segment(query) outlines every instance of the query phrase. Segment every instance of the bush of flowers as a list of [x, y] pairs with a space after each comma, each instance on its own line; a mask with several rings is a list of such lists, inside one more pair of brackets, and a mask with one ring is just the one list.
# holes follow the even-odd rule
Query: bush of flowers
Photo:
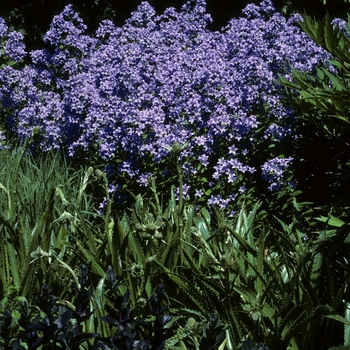
[[[287, 175], [293, 160], [291, 151], [283, 146], [299, 137], [293, 131], [294, 116], [292, 109], [282, 104], [283, 89], [276, 81], [278, 75], [289, 77], [290, 65], [309, 72], [328, 58], [328, 54], [320, 48], [300, 30], [297, 24], [299, 17], [287, 19], [275, 11], [270, 0], [263, 0], [259, 6], [250, 3], [244, 10], [241, 18], [234, 18], [221, 31], [213, 32], [206, 28], [212, 18], [207, 14], [205, 0], [187, 2], [179, 12], [170, 7], [159, 16], [147, 2], [143, 2], [121, 28], [108, 21], [103, 21], [93, 37], [88, 35], [83, 21], [70, 5], [55, 17], [44, 38], [44, 48], [29, 52], [27, 58], [31, 63], [20, 66], [3, 64], [0, 71], [1, 133], [3, 144], [9, 135], [16, 135], [20, 140], [31, 137], [34, 128], [40, 128], [41, 133], [36, 143], [36, 151], [62, 149], [79, 164], [97, 162], [103, 165], [108, 175], [112, 191], [122, 194], [123, 186], [136, 191], [148, 186], [149, 176], [155, 177], [161, 192], [174, 182], [179, 166], [184, 180], [183, 193], [188, 197], [220, 207], [227, 207], [234, 203], [239, 195], [253, 189], [259, 181], [267, 192], [294, 186]], [[8, 31], [5, 22], [0, 21], [1, 58], [20, 62], [24, 57], [20, 34]]]

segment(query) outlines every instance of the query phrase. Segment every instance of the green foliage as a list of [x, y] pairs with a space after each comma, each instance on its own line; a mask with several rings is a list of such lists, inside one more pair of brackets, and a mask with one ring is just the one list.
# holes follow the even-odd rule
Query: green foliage
[[[61, 349], [135, 349], [139, 345], [143, 349], [157, 348], [162, 349], [164, 345], [166, 328], [164, 327], [172, 318], [166, 314], [167, 308], [163, 300], [165, 296], [164, 286], [160, 285], [153, 292], [149, 302], [149, 313], [153, 316], [153, 320], [146, 320], [136, 319], [131, 315], [128, 307], [129, 293], [121, 295], [118, 290], [119, 282], [115, 279], [115, 275], [112, 269], [108, 269], [106, 275], [111, 285], [105, 298], [109, 300], [109, 307], [104, 310], [108, 315], [101, 316], [101, 320], [109, 326], [105, 336], [89, 331], [94, 328], [93, 323], [95, 319], [92, 304], [94, 289], [89, 279], [87, 265], [82, 265], [79, 280], [79, 287], [75, 286], [73, 301], [61, 300], [50, 290], [48, 285], [44, 285], [36, 299], [36, 308], [31, 307], [24, 297], [18, 309], [6, 310], [0, 320], [0, 342], [1, 348], [32, 349], [44, 349], [48, 348]], [[147, 330], [146, 334], [149, 338], [141, 337], [136, 328], [143, 328]]]
[[[319, 67], [313, 75], [306, 72], [301, 73], [295, 69], [291, 70], [293, 82], [281, 77], [281, 81], [285, 86], [299, 91], [299, 96], [295, 97], [295, 102], [303, 105], [303, 111], [312, 111], [324, 112], [317, 117], [324, 118], [313, 121], [319, 133], [322, 128], [326, 131], [321, 133], [330, 137], [340, 137], [348, 131], [349, 123], [349, 89], [350, 55], [349, 51], [350, 43], [350, 16], [348, 19], [348, 28], [344, 30], [335, 29], [331, 22], [329, 14], [320, 22], [305, 14], [303, 20], [300, 24], [303, 30], [319, 45], [330, 53], [333, 57], [330, 63], [333, 67]], [[340, 126], [336, 127], [340, 120], [343, 122]], [[317, 122], [322, 121], [321, 125]]]
[[[256, 206], [248, 216], [243, 208], [239, 214], [235, 225], [217, 213], [215, 222], [200, 223], [197, 234], [200, 238], [196, 244], [201, 257], [192, 264], [199, 266], [192, 269], [190, 274], [185, 267], [184, 273], [177, 275], [165, 270], [175, 286], [187, 296], [186, 307], [179, 307], [178, 314], [202, 314], [206, 311], [204, 305], [209, 305], [218, 315], [220, 319], [228, 328], [227, 340], [236, 348], [247, 335], [256, 343], [262, 340], [271, 348], [284, 349], [312, 349], [327, 348], [342, 340], [342, 336], [337, 333], [335, 324], [323, 318], [328, 315], [344, 314], [345, 306], [343, 299], [348, 300], [349, 296], [346, 290], [350, 274], [335, 262], [328, 253], [327, 243], [334, 235], [334, 230], [323, 230], [315, 240], [308, 239], [306, 229], [303, 225], [299, 208], [295, 201], [294, 206], [294, 220], [289, 226], [280, 221], [282, 230], [275, 230], [261, 226], [256, 227], [255, 218], [259, 206]], [[336, 284], [330, 271], [341, 270], [346, 283]], [[254, 227], [259, 229], [258, 234], [254, 234]], [[191, 304], [191, 310], [187, 309]]]
[[321, 2], [324, 6], [325, 5], [328, 3], [329, 5], [329, 2], [339, 2], [337, 3], [341, 2], [345, 4], [349, 3], [348, 2], [348, 0], [332, 0], [334, 1], [327, 0], [329, 1], [325, 0], [321, 0]]
[[[310, 225], [296, 200], [292, 199], [292, 211], [288, 224], [277, 217], [272, 221], [261, 209], [261, 202], [251, 208], [243, 206], [234, 217], [213, 208], [199, 207], [175, 196], [175, 186], [166, 198], [158, 193], [154, 179], [150, 179], [150, 197], [135, 195], [133, 206], [120, 212], [113, 208], [106, 176], [98, 169], [89, 168], [73, 171], [56, 155], [30, 157], [23, 147], [14, 152], [3, 149], [1, 166], [0, 223], [1, 241], [6, 243], [0, 246], [1, 308], [5, 322], [10, 316], [16, 320], [20, 317], [15, 311], [6, 316], [5, 309], [16, 310], [24, 299], [33, 306], [36, 293], [42, 285], [49, 283], [55, 295], [73, 314], [81, 292], [89, 302], [83, 305], [91, 311], [82, 323], [87, 334], [99, 333], [105, 342], [119, 317], [127, 317], [123, 308], [127, 306], [130, 317], [144, 319], [137, 331], [138, 337], [150, 339], [155, 332], [154, 315], [150, 315], [147, 305], [157, 287], [164, 284], [167, 293], [165, 301], [172, 319], [161, 318], [165, 323], [156, 324], [167, 349], [228, 349], [252, 347], [262, 342], [272, 349], [324, 349], [341, 344], [348, 345], [350, 295], [347, 287], [350, 281], [350, 272], [347, 256], [350, 240], [347, 223], [335, 214], [321, 215], [316, 218], [322, 229], [318, 232]], [[99, 196], [94, 197], [96, 193], [104, 194], [106, 205], [102, 212], [97, 210]], [[70, 314], [56, 313], [54, 319], [67, 320]], [[180, 194], [182, 187], [181, 169], [177, 169]], [[115, 333], [114, 337], [133, 336], [132, 328], [128, 334]], [[111, 301], [116, 297], [122, 309], [116, 309]], [[84, 287], [86, 283], [87, 269], [90, 269], [89, 286]], [[86, 270], [78, 270], [84, 264]]]
[[304, 19], [300, 24], [304, 31], [317, 43], [331, 54], [332, 58], [327, 66], [318, 68], [312, 73], [301, 72], [293, 67], [290, 78], [279, 77], [281, 84], [286, 87], [287, 101], [295, 109], [297, 117], [295, 127], [296, 132], [300, 135], [298, 141], [294, 146], [294, 172], [298, 182], [298, 188], [303, 191], [302, 199], [314, 202], [315, 206], [322, 207], [322, 216], [326, 217], [328, 212], [346, 221], [350, 197], [349, 177], [350, 173], [350, 152], [349, 143], [350, 119], [350, 106], [349, 102], [350, 92], [350, 37], [350, 18], [349, 16], [346, 28], [341, 30], [333, 25], [328, 14], [323, 20], [319, 21], [305, 14]]
[[[74, 268], [79, 260], [71, 252], [72, 242], [84, 232], [84, 241], [88, 236], [88, 227], [81, 226], [86, 224], [86, 218], [82, 223], [80, 217], [89, 217], [89, 225], [94, 225], [93, 203], [83, 191], [87, 184], [81, 172], [73, 173], [58, 154], [31, 156], [26, 154], [26, 145], [11, 151], [5, 149], [1, 150], [0, 171], [1, 176], [0, 189], [0, 232], [2, 244], [0, 248], [0, 300], [7, 303], [19, 296], [25, 296], [30, 303], [34, 298], [33, 291], [47, 282], [53, 282], [55, 274], [63, 279], [67, 278], [68, 271], [61, 270], [58, 260], [64, 258], [66, 263]], [[31, 256], [39, 246], [49, 257], [48, 262], [33, 260]], [[90, 239], [89, 244], [91, 248], [95, 239]]]

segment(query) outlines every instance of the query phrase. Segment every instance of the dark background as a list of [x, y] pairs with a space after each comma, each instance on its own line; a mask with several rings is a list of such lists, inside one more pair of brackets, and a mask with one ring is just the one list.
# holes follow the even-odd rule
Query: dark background
[[[117, 25], [122, 25], [129, 16], [131, 12], [135, 10], [142, 0], [33, 0], [29, 1], [19, 0], [1, 0], [0, 10], [0, 14], [13, 29], [22, 31], [25, 35], [25, 41], [29, 49], [42, 47], [41, 37], [48, 29], [54, 15], [59, 14], [66, 4], [72, 3], [85, 22], [88, 26], [90, 32], [96, 30], [100, 21], [106, 18], [113, 20]], [[278, 11], [283, 13], [287, 16], [295, 12], [306, 12], [319, 18], [323, 17], [328, 10], [332, 18], [337, 17], [346, 18], [346, 14], [350, 9], [350, 5], [345, 3], [344, 0], [328, 0], [326, 5], [322, 4], [321, 0], [273, 0], [274, 5]], [[240, 16], [243, 8], [249, 3], [253, 3], [259, 4], [260, 0], [207, 0], [207, 12], [211, 14], [213, 18], [213, 23], [209, 29], [218, 30], [228, 22], [231, 18]], [[172, 6], [179, 9], [187, 0], [150, 0], [149, 2], [159, 14], [166, 8]]]

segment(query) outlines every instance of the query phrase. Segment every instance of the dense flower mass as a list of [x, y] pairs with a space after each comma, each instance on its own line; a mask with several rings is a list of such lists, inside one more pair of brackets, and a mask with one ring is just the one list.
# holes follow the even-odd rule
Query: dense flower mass
[[[286, 19], [275, 11], [270, 0], [263, 0], [260, 6], [251, 4], [246, 7], [241, 18], [233, 19], [218, 33], [206, 29], [212, 18], [206, 13], [205, 0], [188, 1], [179, 12], [170, 7], [159, 16], [147, 2], [143, 2], [121, 28], [108, 21], [102, 22], [94, 37], [85, 35], [86, 27], [70, 5], [61, 14], [55, 17], [49, 30], [44, 37], [46, 48], [29, 53], [33, 63], [19, 70], [5, 65], [0, 72], [0, 91], [1, 103], [6, 110], [8, 127], [21, 138], [29, 137], [34, 126], [41, 126], [42, 137], [38, 146], [44, 150], [64, 147], [72, 158], [78, 154], [96, 154], [119, 174], [125, 174], [143, 186], [150, 175], [166, 176], [166, 168], [154, 175], [154, 168], [172, 155], [172, 147], [176, 143], [182, 146], [177, 159], [183, 168], [186, 185], [196, 198], [206, 193], [212, 203], [219, 206], [225, 206], [234, 200], [238, 194], [244, 191], [251, 175], [259, 170], [268, 181], [271, 190], [276, 179], [268, 177], [269, 168], [279, 164], [278, 183], [283, 184], [283, 170], [290, 160], [276, 164], [276, 151], [266, 152], [259, 165], [252, 163], [252, 156], [263, 139], [267, 149], [270, 144], [281, 144], [286, 137], [293, 137], [293, 112], [281, 103], [282, 90], [275, 80], [280, 74], [288, 77], [290, 64], [297, 68], [310, 71], [328, 55], [303, 34], [296, 24], [297, 18]], [[17, 33], [8, 36], [8, 53], [21, 52]], [[5, 30], [4, 23], [0, 21], [0, 37]]]
[[11, 32], [2, 18], [0, 18], [0, 68], [6, 63], [11, 63], [11, 61], [20, 62], [26, 55], [25, 46], [22, 41], [24, 36], [19, 32], [13, 31]]

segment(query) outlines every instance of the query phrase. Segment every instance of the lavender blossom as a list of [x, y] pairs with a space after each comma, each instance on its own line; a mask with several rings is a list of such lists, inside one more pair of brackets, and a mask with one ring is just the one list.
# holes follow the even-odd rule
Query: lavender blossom
[[[15, 31], [10, 32], [4, 20], [0, 17], [0, 67], [12, 61], [17, 62], [15, 63], [21, 62], [26, 55], [25, 44], [24, 46], [23, 40], [24, 38], [22, 33]], [[1, 65], [1, 61], [5, 61], [5, 63]]]
[[331, 23], [334, 29], [338, 29], [341, 33], [343, 33], [347, 36], [349, 37], [349, 29], [348, 22], [344, 20], [339, 18], [334, 18]]
[[[212, 18], [206, 12], [204, 0], [187, 2], [179, 11], [171, 7], [159, 16], [147, 2], [142, 3], [121, 28], [108, 21], [103, 21], [94, 36], [88, 36], [82, 19], [68, 6], [53, 21], [44, 39], [47, 48], [30, 52], [32, 64], [20, 69], [4, 66], [0, 71], [0, 100], [6, 111], [7, 128], [22, 138], [28, 137], [34, 127], [41, 127], [42, 137], [37, 146], [43, 150], [64, 148], [70, 157], [97, 157], [108, 166], [113, 168], [116, 176], [109, 181], [118, 183], [118, 175], [126, 177], [145, 187], [147, 179], [151, 173], [159, 179], [169, 171], [161, 167], [170, 156], [173, 144], [187, 145], [179, 152], [177, 161], [182, 166], [189, 196], [204, 196], [205, 192], [211, 193], [210, 203], [223, 208], [235, 202], [238, 193], [244, 193], [252, 177], [263, 163], [263, 175], [269, 182], [269, 190], [277, 190], [276, 181], [283, 182], [284, 171], [290, 163], [289, 158], [277, 162], [278, 153], [261, 151], [263, 161], [258, 164], [251, 161], [262, 141], [268, 150], [271, 143], [278, 143], [282, 148], [284, 140], [293, 136], [293, 112], [282, 103], [283, 89], [275, 82], [278, 75], [289, 76], [290, 64], [299, 69], [310, 71], [327, 59], [328, 55], [308, 38], [295, 24], [296, 18], [288, 21], [280, 14], [276, 13], [270, 0], [264, 0], [259, 6], [251, 4], [246, 7], [241, 18], [232, 19], [221, 31], [212, 32], [207, 27]], [[0, 38], [7, 35], [8, 28], [0, 20]], [[9, 37], [14, 44], [21, 37], [10, 33]], [[10, 45], [8, 51], [14, 50], [17, 45]]]
[[292, 161], [292, 156], [287, 158], [277, 158], [271, 159], [265, 163], [261, 166], [262, 172], [262, 176], [269, 184], [268, 190], [273, 191], [279, 190], [282, 186], [284, 181], [285, 181], [284, 177], [284, 173], [289, 166]]
[[8, 31], [8, 27], [5, 22], [3, 18], [0, 17], [0, 38], [3, 38], [7, 32]]

